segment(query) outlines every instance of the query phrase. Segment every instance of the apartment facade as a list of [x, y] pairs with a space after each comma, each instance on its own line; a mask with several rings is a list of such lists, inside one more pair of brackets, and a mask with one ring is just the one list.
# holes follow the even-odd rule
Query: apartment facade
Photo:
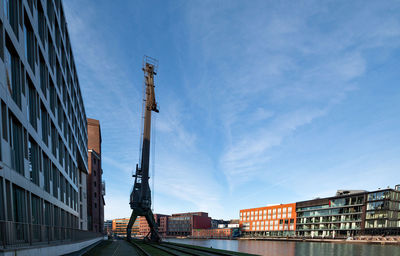
[[105, 203], [104, 199], [105, 191], [105, 183], [102, 179], [102, 175], [103, 171], [102, 169], [101, 148], [101, 131], [100, 124], [99, 120], [87, 118], [88, 150], [88, 165], [87, 188], [87, 204], [88, 226], [88, 230], [96, 232], [104, 232], [104, 207]]
[[366, 212], [365, 221], [364, 234], [377, 235], [400, 235], [400, 185], [396, 185], [394, 190], [390, 188], [371, 192], [368, 193], [366, 199]]
[[[87, 158], [87, 137], [86, 116], [63, 8], [60, 0], [39, 0], [35, 1], [23, 0], [5, 0], [0, 2], [0, 115], [1, 122], [0, 129], [0, 221], [1, 227], [0, 238], [7, 243], [63, 239], [70, 234], [67, 230], [82, 228], [79, 219], [84, 218], [80, 213], [80, 204], [83, 199], [79, 192], [80, 180], [88, 173]], [[34, 227], [31, 236], [28, 229], [29, 225]], [[48, 229], [52, 232], [43, 232]]]
[[[112, 222], [112, 232], [114, 236], [125, 237], [127, 236], [127, 226], [129, 222], [130, 218], [122, 218], [118, 219], [113, 219]], [[138, 236], [140, 227], [139, 219], [137, 218], [134, 224], [133, 224], [131, 232], [132, 236]]]
[[364, 227], [366, 192], [352, 191], [348, 191], [348, 193], [338, 193], [339, 195], [333, 197], [310, 200], [296, 203], [297, 221], [296, 235], [303, 237], [346, 237], [358, 234]]
[[208, 213], [202, 212], [188, 212], [190, 213], [185, 213], [173, 214], [168, 217], [168, 229], [167, 236], [190, 236], [193, 229], [207, 229], [211, 228], [211, 219], [208, 215]]
[[294, 235], [296, 228], [296, 206], [295, 202], [290, 204], [284, 204], [262, 207], [247, 209], [240, 210], [239, 215], [239, 222], [242, 232], [243, 236], [290, 236]]

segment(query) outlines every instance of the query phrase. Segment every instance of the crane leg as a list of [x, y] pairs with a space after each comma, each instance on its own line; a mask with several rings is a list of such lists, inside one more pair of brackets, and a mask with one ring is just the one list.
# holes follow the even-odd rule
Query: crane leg
[[137, 215], [133, 210], [130, 218], [130, 219], [128, 223], [127, 230], [127, 239], [130, 240], [131, 238], [131, 230], [134, 223], [137, 217]]
[[160, 242], [161, 240], [161, 239], [158, 232], [158, 226], [156, 222], [153, 214], [151, 210], [148, 210], [145, 216], [150, 229], [150, 240], [154, 242]]

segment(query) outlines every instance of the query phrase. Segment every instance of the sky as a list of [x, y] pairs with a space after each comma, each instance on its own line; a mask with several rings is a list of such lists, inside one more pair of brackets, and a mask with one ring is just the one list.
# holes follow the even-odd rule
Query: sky
[[100, 120], [102, 136], [102, 156], [103, 178], [106, 182], [105, 219], [130, 217], [129, 197], [133, 184], [132, 173], [139, 159], [143, 78], [142, 65], [143, 56], [148, 55], [159, 60], [155, 92], [161, 112], [153, 114], [151, 181], [154, 185], [153, 207], [156, 213], [168, 214], [193, 211], [206, 211], [212, 218], [225, 219], [238, 218], [240, 209], [295, 202], [334, 195], [337, 189], [374, 190], [400, 184], [400, 1], [259, 1], [235, 0], [149, 1], [69, 0], [63, 2], [87, 116]]

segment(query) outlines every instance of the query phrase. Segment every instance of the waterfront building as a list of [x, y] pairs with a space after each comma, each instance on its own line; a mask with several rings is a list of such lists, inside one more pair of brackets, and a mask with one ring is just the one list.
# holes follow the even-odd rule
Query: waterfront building
[[389, 188], [371, 192], [368, 193], [367, 197], [366, 208], [365, 227], [364, 234], [379, 235], [400, 235], [400, 185], [396, 185], [394, 190]]
[[83, 205], [84, 195], [78, 192], [86, 187], [80, 185], [88, 172], [87, 159], [87, 128], [86, 115], [63, 8], [60, 0], [52, 1], [7, 0], [0, 2], [0, 177], [0, 236], [3, 246], [19, 244], [30, 244], [43, 241], [66, 240], [72, 238], [76, 229], [85, 228], [85, 219]]
[[244, 236], [292, 236], [295, 234], [296, 226], [296, 203], [290, 204], [284, 204], [262, 207], [247, 209], [240, 210], [239, 217], [240, 217], [239, 221], [242, 232]]
[[[127, 226], [130, 219], [131, 218], [121, 218], [117, 219], [113, 219], [112, 222], [112, 232], [114, 236], [125, 237], [127, 236]], [[132, 236], [138, 236], [140, 227], [139, 219], [137, 218], [135, 222], [132, 227]]]
[[87, 121], [88, 147], [88, 168], [89, 170], [87, 178], [87, 208], [88, 226], [88, 230], [96, 232], [103, 232], [104, 222], [104, 207], [105, 203], [104, 199], [105, 191], [105, 183], [102, 179], [102, 175], [103, 171], [101, 165], [101, 133], [100, 124], [99, 120], [92, 119], [88, 118]]
[[211, 226], [211, 219], [208, 215], [208, 213], [202, 212], [192, 212], [188, 213], [184, 213], [174, 214], [168, 217], [168, 230], [167, 235], [172, 236], [188, 236], [192, 234], [192, 229], [209, 229]]
[[363, 229], [363, 220], [365, 216], [365, 204], [367, 192], [353, 191], [338, 191], [337, 195], [333, 197], [315, 199], [296, 203], [297, 220], [296, 235], [303, 237], [348, 237], [359, 233], [359, 231]]
[[214, 229], [221, 227], [225, 227], [225, 225], [229, 224], [229, 221], [228, 221], [221, 219], [211, 219], [211, 228]]
[[107, 220], [105, 221], [104, 222], [104, 231], [107, 235], [111, 236], [112, 234], [112, 220]]
[[[154, 214], [155, 222], [156, 222], [158, 226], [158, 230], [159, 234], [161, 237], [165, 237], [167, 235], [168, 219], [169, 215], [159, 214]], [[139, 222], [139, 227], [140, 225], [139, 232], [140, 236], [146, 236], [149, 234], [150, 230], [150, 228], [145, 217], [143, 216], [138, 216]]]
[[[269, 207], [240, 210], [240, 228], [244, 236], [292, 236], [312, 238], [344, 238], [357, 235], [400, 235], [400, 185], [396, 185], [395, 189], [389, 188], [370, 192], [363, 190], [338, 190], [335, 196], [324, 198], [318, 198], [310, 200], [298, 202], [290, 205], [296, 210], [290, 218], [294, 218], [293, 227], [291, 224], [287, 230], [285, 225], [283, 229], [290, 231], [288, 232], [281, 232], [282, 229], [280, 225], [287, 222], [292, 223], [292, 220], [286, 221], [287, 216], [278, 215], [278, 211], [271, 210], [273, 215], [271, 217]], [[282, 206], [272, 206], [273, 208]], [[283, 213], [283, 209], [279, 213]]]
[[239, 228], [219, 228], [215, 229], [193, 229], [192, 232], [191, 238], [211, 239], [230, 239], [236, 236], [238, 236], [239, 232]]

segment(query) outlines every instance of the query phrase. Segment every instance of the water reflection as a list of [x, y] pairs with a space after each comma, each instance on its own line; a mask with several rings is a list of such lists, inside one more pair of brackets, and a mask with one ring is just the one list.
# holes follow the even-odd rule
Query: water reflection
[[167, 241], [176, 242], [215, 248], [249, 253], [267, 256], [400, 256], [400, 246], [388, 245], [354, 244], [342, 243], [327, 243], [305, 242], [275, 241], [236, 240], [196, 239], [167, 239]]

